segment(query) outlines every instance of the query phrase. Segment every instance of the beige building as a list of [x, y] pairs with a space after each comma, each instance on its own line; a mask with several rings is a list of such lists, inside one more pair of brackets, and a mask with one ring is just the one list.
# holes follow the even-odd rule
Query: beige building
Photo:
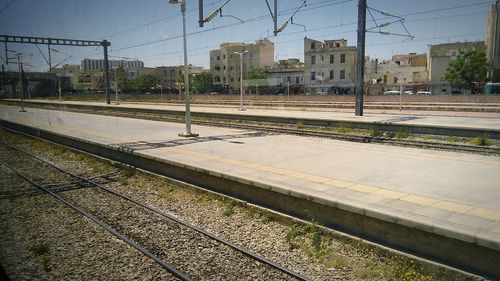
[[304, 63], [300, 62], [300, 60], [295, 58], [291, 58], [284, 60], [279, 60], [272, 68], [268, 69], [268, 80], [272, 86], [281, 86], [285, 87], [290, 86], [297, 86], [304, 85]]
[[[156, 67], [154, 73], [151, 74], [155, 75], [159, 80], [161, 85], [165, 88], [178, 88], [178, 83], [184, 83], [184, 65], [178, 66], [166, 66]], [[195, 75], [204, 71], [203, 67], [199, 67], [191, 65], [188, 65], [189, 70], [189, 74]]]
[[304, 81], [307, 87], [312, 88], [318, 92], [328, 92], [329, 89], [342, 89], [350, 91], [354, 88], [356, 57], [356, 47], [347, 45], [347, 40], [343, 39], [333, 40], [326, 40], [323, 42], [304, 37], [304, 70], [305, 74]]
[[450, 61], [455, 60], [461, 52], [469, 50], [475, 50], [483, 52], [486, 52], [485, 41], [477, 41], [475, 42], [463, 42], [449, 43], [434, 45], [430, 45], [428, 55], [427, 69], [428, 69], [430, 91], [435, 94], [444, 93], [451, 93], [452, 90], [450, 85], [444, 78], [447, 69]]
[[417, 84], [426, 84], [428, 79], [427, 66], [427, 54], [421, 54], [411, 53], [409, 54], [394, 55], [390, 60], [379, 61], [378, 59], [366, 59], [365, 83], [376, 84], [380, 84], [391, 87], [391, 86], [395, 86], [399, 87], [402, 82], [407, 87]]
[[228, 87], [234, 90], [240, 88], [240, 56], [234, 52], [242, 52], [249, 51], [243, 55], [243, 75], [245, 76], [248, 71], [254, 69], [266, 69], [272, 67], [274, 64], [274, 43], [266, 39], [254, 41], [256, 42], [252, 44], [238, 43], [224, 43], [220, 45], [220, 49], [210, 51], [210, 71], [213, 75], [214, 79], [214, 85], [220, 85], [224, 87]]

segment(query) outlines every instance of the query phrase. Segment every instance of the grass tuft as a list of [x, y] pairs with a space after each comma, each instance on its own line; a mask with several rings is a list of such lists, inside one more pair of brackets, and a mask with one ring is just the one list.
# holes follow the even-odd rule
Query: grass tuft
[[469, 143], [474, 145], [481, 146], [488, 146], [492, 145], [492, 141], [489, 139], [488, 138], [487, 134], [483, 133], [478, 136], [469, 140]]

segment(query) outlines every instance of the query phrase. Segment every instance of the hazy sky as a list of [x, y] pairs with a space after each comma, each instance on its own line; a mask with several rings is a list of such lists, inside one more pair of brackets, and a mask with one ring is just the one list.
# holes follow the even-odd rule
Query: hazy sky
[[[183, 64], [182, 49], [182, 31], [180, 6], [170, 4], [165, 0], [0, 0], [0, 34], [75, 39], [98, 40], [106, 39], [111, 42], [110, 54], [112, 60], [119, 57], [136, 58], [144, 61], [146, 66], [179, 65]], [[348, 40], [348, 45], [356, 46], [357, 0], [310, 0], [293, 18], [294, 22], [306, 26], [289, 25], [277, 37], [273, 36], [273, 23], [265, 0], [230, 0], [222, 10], [222, 14], [241, 18], [243, 24], [233, 17], [216, 17], [202, 28], [198, 27], [198, 0], [187, 0], [187, 15], [186, 13], [189, 63], [209, 67], [209, 51], [217, 48], [222, 42], [250, 42], [267, 37], [275, 44], [275, 60], [294, 57], [303, 60], [303, 36], [320, 40], [344, 38]], [[367, 0], [369, 7], [405, 18], [405, 26], [414, 39], [397, 36], [367, 33], [366, 54], [383, 60], [395, 54], [414, 52], [425, 53], [429, 45], [449, 42], [485, 40], [488, 7], [495, 1], [469, 0]], [[52, 52], [53, 66], [70, 56], [64, 63], [77, 64], [84, 58], [102, 58], [102, 48], [53, 46], [58, 52]], [[48, 66], [35, 45], [10, 44], [9, 49], [32, 53], [24, 60], [30, 65], [27, 70], [47, 70]], [[278, 23], [285, 21], [302, 2], [301, 0], [278, 0]], [[221, 6], [226, 0], [204, 0], [204, 15]], [[395, 33], [406, 33], [404, 27], [397, 22], [383, 29]], [[395, 20], [372, 10], [373, 16], [379, 24]], [[367, 13], [367, 29], [376, 25]], [[47, 46], [40, 45], [41, 49], [46, 56]], [[9, 69], [15, 69], [16, 65], [8, 65]], [[0, 55], [5, 57], [2, 45]], [[274, 0], [269, 0], [272, 8]]]

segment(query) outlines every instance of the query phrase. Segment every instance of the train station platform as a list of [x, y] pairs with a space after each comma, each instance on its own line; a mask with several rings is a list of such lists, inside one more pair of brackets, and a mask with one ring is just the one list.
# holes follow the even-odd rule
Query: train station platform
[[[184, 138], [177, 135], [185, 130], [183, 124], [31, 108], [27, 108], [27, 112], [19, 112], [19, 106], [0, 105], [0, 122], [3, 126], [21, 131], [147, 170], [180, 179], [266, 207], [304, 218], [313, 218], [323, 224], [373, 241], [493, 278], [500, 278], [500, 157], [369, 144], [224, 128], [192, 125], [199, 138]], [[463, 126], [464, 122], [424, 118], [401, 122], [424, 122]], [[498, 120], [467, 120], [468, 125], [500, 128]], [[390, 119], [396, 117], [375, 115], [362, 117], [374, 120]]]

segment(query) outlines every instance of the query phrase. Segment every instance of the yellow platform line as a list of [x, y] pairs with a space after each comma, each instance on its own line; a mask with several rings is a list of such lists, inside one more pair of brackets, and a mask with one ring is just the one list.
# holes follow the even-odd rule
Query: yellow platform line
[[171, 152], [217, 161], [228, 164], [263, 172], [291, 177], [300, 180], [332, 186], [336, 188], [343, 188], [363, 193], [376, 195], [390, 199], [405, 201], [418, 205], [425, 206], [461, 214], [465, 214], [495, 221], [500, 221], [500, 212], [489, 209], [476, 207], [469, 205], [441, 200], [429, 197], [406, 193], [369, 185], [365, 185], [353, 182], [316, 175], [268, 165], [264, 164], [249, 162], [215, 155], [207, 153], [193, 151], [177, 148], [169, 148], [170, 153]]

